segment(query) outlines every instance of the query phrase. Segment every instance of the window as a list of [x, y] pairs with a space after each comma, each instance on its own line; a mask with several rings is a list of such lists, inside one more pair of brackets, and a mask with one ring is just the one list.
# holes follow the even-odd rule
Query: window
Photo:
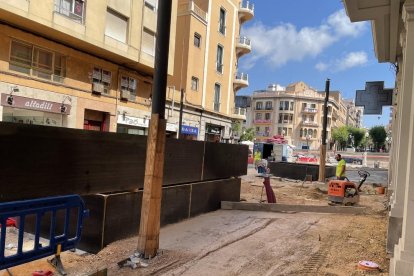
[[278, 122], [279, 124], [284, 123], [286, 123], [291, 124], [293, 121], [293, 114], [285, 114], [281, 113], [279, 114], [279, 118]]
[[224, 35], [225, 35], [226, 25], [225, 27], [226, 23], [226, 11], [222, 8], [220, 8], [219, 26], [219, 32]]
[[221, 73], [223, 73], [223, 46], [219, 45], [217, 47], [216, 67], [216, 70]]
[[272, 102], [271, 101], [267, 101], [265, 107], [266, 105], [266, 110], [271, 110], [272, 108]]
[[195, 91], [198, 91], [199, 81], [199, 79], [195, 77], [192, 77], [191, 84], [191, 89]]
[[270, 120], [270, 113], [265, 113], [265, 120]]
[[265, 136], [269, 136], [270, 134], [270, 128], [269, 127], [265, 127]]
[[256, 113], [256, 117], [255, 115], [256, 120], [261, 120], [262, 118], [262, 113]]
[[127, 41], [128, 19], [124, 16], [108, 8], [106, 18], [105, 35], [124, 43], [127, 43]]
[[215, 111], [219, 112], [220, 110], [220, 91], [221, 87], [220, 84], [216, 83], [215, 86], [214, 103], [214, 111]]
[[16, 41], [12, 41], [11, 46], [9, 69], [15, 71], [44, 79], [51, 80], [57, 82], [62, 82], [65, 75], [65, 57], [60, 54], [29, 44]]
[[201, 46], [201, 35], [197, 33], [194, 33], [194, 46], [198, 47], [199, 49]]
[[290, 111], [293, 111], [294, 109], [294, 102], [290, 102]]
[[256, 110], [262, 110], [263, 108], [263, 103], [261, 102], [256, 102]]
[[150, 9], [154, 11], [156, 10], [158, 2], [158, 0], [145, 0], [145, 6]]
[[130, 95], [128, 100], [135, 101], [136, 99], [137, 92], [136, 94], [137, 88], [137, 80], [133, 78], [124, 76], [122, 76], [121, 79], [121, 91], [129, 91]]
[[256, 127], [256, 132], [260, 132], [260, 127]]
[[112, 75], [110, 71], [107, 71], [100, 68], [95, 67], [93, 71], [93, 77], [92, 79], [93, 83], [99, 83], [103, 84], [104, 90], [103, 88], [103, 93], [108, 94], [109, 94]]
[[311, 108], [316, 108], [316, 104], [311, 104]]
[[55, 0], [55, 6], [54, 10], [58, 13], [66, 16], [73, 20], [78, 22], [78, 23], [82, 24], [84, 23], [84, 19], [85, 1], [81, 0]]
[[142, 51], [154, 57], [155, 55], [155, 41], [156, 43], [155, 33], [145, 28], [144, 28], [142, 40]]

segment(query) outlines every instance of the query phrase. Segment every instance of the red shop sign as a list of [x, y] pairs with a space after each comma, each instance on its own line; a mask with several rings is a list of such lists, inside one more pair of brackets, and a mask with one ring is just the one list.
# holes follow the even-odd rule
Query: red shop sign
[[1, 104], [2, 106], [33, 110], [69, 115], [71, 107], [70, 105], [42, 100], [37, 99], [18, 96], [13, 95], [11, 96], [7, 94], [1, 94]]

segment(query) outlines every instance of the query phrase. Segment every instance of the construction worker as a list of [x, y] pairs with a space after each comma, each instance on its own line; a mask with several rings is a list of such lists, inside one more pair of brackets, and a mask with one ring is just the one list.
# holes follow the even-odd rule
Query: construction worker
[[254, 160], [256, 170], [257, 169], [259, 164], [261, 160], [261, 152], [258, 150], [257, 149], [254, 155]]
[[338, 180], [345, 180], [346, 176], [346, 164], [345, 160], [342, 159], [341, 154], [337, 154], [335, 158], [338, 162], [338, 164], [336, 170], [336, 176]]

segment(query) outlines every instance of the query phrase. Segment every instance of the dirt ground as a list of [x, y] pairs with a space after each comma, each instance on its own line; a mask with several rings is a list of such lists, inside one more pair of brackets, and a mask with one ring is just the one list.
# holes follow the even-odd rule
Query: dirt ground
[[[385, 252], [386, 232], [386, 196], [376, 194], [374, 187], [368, 185], [364, 187], [359, 206], [367, 207], [367, 212], [363, 215], [320, 214], [314, 213], [280, 213], [220, 210], [161, 228], [160, 238], [160, 255], [146, 262], [150, 265], [145, 268], [119, 268], [116, 263], [134, 253], [137, 242], [137, 236], [113, 243], [96, 255], [65, 252], [61, 255], [63, 262], [69, 275], [89, 275], [104, 267], [108, 268], [108, 275], [313, 275], [336, 276], [373, 275], [388, 275], [389, 261]], [[306, 183], [302, 188], [302, 183], [273, 178], [271, 181], [278, 203], [313, 205], [326, 205], [326, 188], [322, 185]], [[253, 171], [249, 171], [249, 175], [242, 178], [241, 197], [248, 202], [260, 202], [263, 179], [255, 176]], [[36, 269], [52, 269], [44, 259], [32, 263], [10, 269], [13, 275], [29, 275]], [[357, 269], [357, 265], [360, 260], [374, 261], [380, 265], [381, 271], [368, 273]], [[266, 198], [265, 191], [262, 199]], [[4, 271], [1, 275], [8, 275]]]

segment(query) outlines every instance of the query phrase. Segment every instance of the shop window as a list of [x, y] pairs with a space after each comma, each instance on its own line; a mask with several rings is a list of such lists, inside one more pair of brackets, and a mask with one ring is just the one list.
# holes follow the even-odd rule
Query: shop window
[[194, 46], [198, 47], [199, 49], [201, 46], [201, 35], [197, 33], [194, 33]]
[[11, 45], [9, 69], [15, 71], [40, 78], [62, 83], [65, 76], [66, 58], [60, 54], [26, 43], [16, 41], [12, 41]]
[[191, 82], [191, 89], [195, 91], [198, 91], [199, 84], [199, 80], [198, 78], [193, 76]]
[[127, 43], [128, 20], [126, 17], [108, 8], [106, 16], [105, 35], [119, 41], [123, 43]]
[[[128, 96], [128, 100], [134, 101], [136, 100], [137, 90], [137, 80], [133, 78], [125, 76], [122, 76], [121, 79], [121, 93], [125, 93], [125, 91]], [[122, 94], [121, 97], [122, 99]]]
[[97, 92], [101, 92], [105, 94], [109, 94], [110, 92], [110, 87], [112, 76], [111, 72], [109, 71], [104, 70], [100, 68], [95, 67], [93, 71], [93, 78], [92, 80], [94, 84], [102, 84], [103, 88], [103, 90]]
[[143, 31], [142, 44], [142, 51], [154, 57], [155, 55], [155, 46], [156, 40], [155, 33], [146, 28], [145, 27]]
[[87, 1], [81, 0], [55, 0], [55, 4], [54, 8], [55, 12], [56, 12], [69, 18], [72, 20], [77, 22], [81, 24], [84, 24], [85, 17], [84, 13], [85, 9], [85, 2]]

